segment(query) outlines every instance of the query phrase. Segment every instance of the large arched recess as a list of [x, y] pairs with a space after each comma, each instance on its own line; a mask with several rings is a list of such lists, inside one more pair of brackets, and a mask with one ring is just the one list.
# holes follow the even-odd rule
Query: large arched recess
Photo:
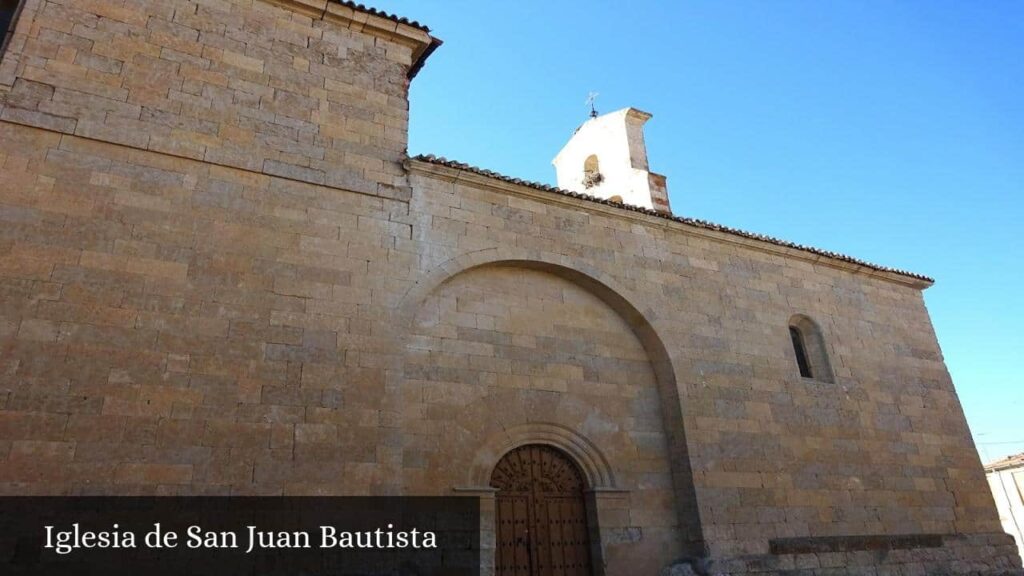
[[686, 438], [678, 387], [671, 357], [664, 343], [654, 328], [659, 316], [654, 308], [637, 306], [635, 299], [609, 275], [575, 258], [513, 248], [492, 248], [465, 254], [442, 263], [415, 283], [402, 298], [397, 309], [399, 326], [407, 334], [411, 333], [415, 316], [421, 302], [448, 280], [466, 271], [485, 266], [511, 266], [542, 271], [562, 278], [583, 288], [604, 302], [629, 325], [648, 355], [655, 373], [671, 463], [672, 478], [681, 533], [684, 539], [683, 546], [687, 553], [701, 556], [706, 552]]

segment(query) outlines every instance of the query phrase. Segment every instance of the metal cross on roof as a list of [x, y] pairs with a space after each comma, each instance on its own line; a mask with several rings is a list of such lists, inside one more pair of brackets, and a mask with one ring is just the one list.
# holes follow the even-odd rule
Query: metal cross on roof
[[598, 114], [595, 108], [595, 104], [596, 98], [600, 95], [596, 92], [590, 92], [587, 97], [586, 104], [591, 108], [590, 117], [593, 118], [597, 118]]

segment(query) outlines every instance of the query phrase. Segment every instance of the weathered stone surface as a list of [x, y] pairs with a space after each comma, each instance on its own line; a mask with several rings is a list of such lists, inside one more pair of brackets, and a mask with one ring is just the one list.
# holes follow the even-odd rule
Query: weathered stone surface
[[322, 184], [327, 175], [365, 182], [367, 189], [408, 187], [403, 172], [383, 169], [402, 162], [407, 142], [408, 111], [406, 74], [412, 62], [412, 48], [398, 36], [388, 39], [350, 30], [346, 26], [289, 9], [254, 9], [251, 2], [180, 2], [161, 6], [149, 1], [71, 3], [52, 0], [29, 0], [0, 74], [0, 83], [13, 87], [0, 114], [0, 119], [179, 156], [229, 165]]
[[[1011, 573], [1019, 569], [1013, 545], [1001, 536], [990, 494], [923, 302], [920, 279], [872, 271], [847, 262], [405, 158], [409, 42], [261, 1], [29, 0], [0, 67], [0, 81], [11, 88], [0, 96], [0, 494], [449, 494], [456, 490], [484, 497], [485, 519], [493, 520], [494, 498], [485, 491], [494, 462], [517, 443], [542, 442], [559, 446], [579, 462], [590, 487], [601, 561], [608, 574], [654, 574], [684, 554], [709, 553], [714, 573]], [[802, 538], [930, 534], [941, 538], [940, 546], [888, 550], [843, 548], [771, 554], [770, 542]], [[835, 382], [800, 378], [787, 323], [797, 313], [820, 325]]]

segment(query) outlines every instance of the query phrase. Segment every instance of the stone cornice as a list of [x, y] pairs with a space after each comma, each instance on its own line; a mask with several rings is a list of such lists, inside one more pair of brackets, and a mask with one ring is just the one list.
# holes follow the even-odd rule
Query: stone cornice
[[630, 209], [614, 203], [595, 201], [583, 197], [543, 190], [528, 182], [513, 182], [498, 176], [483, 174], [477, 169], [454, 167], [442, 160], [427, 160], [419, 158], [410, 158], [406, 163], [406, 168], [412, 172], [440, 179], [508, 193], [550, 204], [570, 206], [581, 210], [643, 223], [647, 225], [674, 230], [727, 244], [742, 246], [749, 249], [870, 276], [923, 291], [935, 282], [930, 278], [865, 262], [849, 257], [783, 242], [754, 234], [716, 228], [711, 225], [703, 225], [698, 221], [689, 222], [678, 217], [666, 216]]
[[429, 34], [429, 28], [416, 22], [388, 14], [353, 2], [334, 0], [263, 0], [271, 3], [309, 16], [313, 18], [332, 22], [342, 27], [394, 41], [412, 48], [412, 64], [408, 73], [410, 80], [421, 69], [427, 57], [443, 43]]

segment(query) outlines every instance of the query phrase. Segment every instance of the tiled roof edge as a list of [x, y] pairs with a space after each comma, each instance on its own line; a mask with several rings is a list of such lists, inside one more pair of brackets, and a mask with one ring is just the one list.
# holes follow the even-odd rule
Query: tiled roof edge
[[489, 170], [429, 154], [420, 154], [411, 159], [465, 171], [505, 182], [597, 203], [672, 221], [699, 228], [721, 232], [797, 250], [879, 271], [898, 275], [929, 283], [935, 283], [933, 278], [904, 270], [879, 265], [843, 254], [790, 242], [770, 236], [746, 231], [729, 227], [703, 220], [672, 215], [641, 207], [633, 206], [567, 190], [541, 183], [511, 177]]
[[444, 43], [437, 38], [431, 37], [431, 43], [420, 55], [415, 61], [407, 74], [407, 78], [411, 81], [420, 71], [423, 67], [428, 57]]
[[989, 472], [997, 471], [1020, 466], [1024, 466], [1024, 453], [1013, 455], [1007, 457], [990, 463], [984, 466], [985, 470]]
[[329, 0], [333, 2], [354, 10], [390, 20], [402, 24], [410, 26], [429, 33], [430, 29], [425, 25], [413, 20], [395, 15], [349, 0]]

